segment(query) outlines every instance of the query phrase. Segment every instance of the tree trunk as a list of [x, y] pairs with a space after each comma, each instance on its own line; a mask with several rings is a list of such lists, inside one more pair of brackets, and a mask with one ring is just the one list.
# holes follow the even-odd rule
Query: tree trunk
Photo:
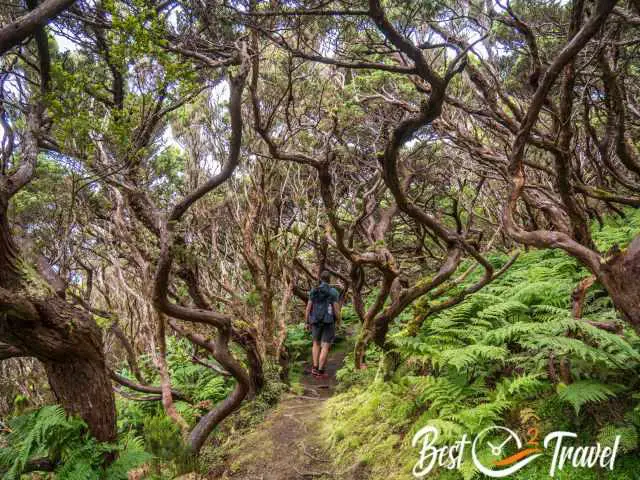
[[263, 324], [260, 329], [265, 343], [267, 357], [277, 362], [279, 355], [277, 348], [275, 311], [273, 305], [273, 294], [269, 285], [265, 283], [261, 292], [262, 306], [262, 318]]
[[102, 332], [90, 314], [71, 305], [58, 293], [53, 285], [35, 272], [29, 274], [28, 279], [19, 267], [19, 253], [12, 239], [7, 214], [8, 202], [4, 193], [0, 191], [0, 341], [19, 350], [22, 356], [33, 356], [44, 364], [52, 391], [67, 413], [78, 415], [84, 419], [93, 435], [100, 441], [112, 441], [116, 439], [116, 417], [114, 396], [104, 356], [102, 337]]
[[19, 271], [17, 268], [17, 250], [12, 240], [7, 216], [8, 202], [2, 192], [0, 192], [0, 286], [15, 284], [19, 281]]
[[112, 441], [116, 439], [116, 417], [114, 396], [103, 352], [102, 332], [90, 315], [72, 306], [59, 296], [45, 296], [43, 291], [42, 298], [34, 298], [18, 289], [11, 291], [0, 288], [0, 336], [0, 340], [19, 349], [25, 355], [35, 357], [44, 364], [53, 393], [68, 413], [78, 415], [85, 420], [92, 435], [101, 441]]
[[236, 410], [241, 404], [248, 392], [248, 386], [243, 382], [239, 381], [231, 394], [221, 402], [212, 410], [203, 417], [194, 428], [191, 433], [188, 440], [191, 451], [195, 456], [199, 453], [206, 440], [215, 427], [224, 419]]
[[80, 416], [88, 425], [92, 435], [100, 441], [113, 442], [116, 438], [116, 416], [112, 386], [104, 360], [100, 361], [82, 358], [70, 358], [69, 360], [44, 362], [50, 385], [58, 401], [68, 413]]
[[386, 382], [390, 381], [396, 371], [401, 363], [401, 356], [399, 352], [393, 349], [391, 344], [387, 340], [387, 335], [389, 328], [389, 322], [387, 317], [381, 316], [376, 319], [374, 327], [373, 340], [377, 346], [381, 348], [383, 354], [382, 361], [380, 366], [383, 380]]
[[249, 396], [254, 397], [260, 393], [264, 386], [265, 382], [263, 366], [262, 360], [257, 349], [249, 346], [245, 346], [245, 349], [250, 381], [251, 384]]
[[601, 270], [597, 275], [598, 279], [607, 290], [615, 306], [625, 320], [630, 323], [636, 332], [640, 333], [640, 236], [637, 236], [626, 250], [616, 254], [601, 266]]
[[371, 337], [371, 333], [369, 330], [365, 330], [365, 326], [363, 325], [362, 329], [356, 341], [354, 349], [354, 365], [356, 369], [360, 369], [366, 367], [365, 360], [365, 356], [367, 347]]
[[265, 382], [263, 364], [259, 348], [257, 344], [255, 331], [249, 332], [234, 328], [232, 331], [232, 337], [233, 341], [242, 347], [245, 352], [250, 382], [250, 386], [249, 397], [255, 397], [262, 390]]
[[290, 358], [289, 353], [286, 348], [282, 347], [280, 351], [278, 362], [280, 367], [280, 372], [279, 379], [284, 383], [288, 383], [289, 378], [290, 364]]

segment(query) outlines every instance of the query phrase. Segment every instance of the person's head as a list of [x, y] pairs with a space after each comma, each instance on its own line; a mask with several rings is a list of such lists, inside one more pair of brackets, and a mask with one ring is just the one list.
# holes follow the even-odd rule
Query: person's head
[[331, 276], [329, 272], [330, 271], [324, 270], [320, 273], [320, 281], [322, 282], [329, 283], [331, 279]]

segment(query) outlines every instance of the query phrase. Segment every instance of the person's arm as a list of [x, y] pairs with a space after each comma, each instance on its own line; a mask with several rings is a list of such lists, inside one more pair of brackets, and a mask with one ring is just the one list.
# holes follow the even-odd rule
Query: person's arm
[[305, 325], [307, 329], [310, 329], [310, 316], [312, 308], [312, 302], [309, 300], [307, 303], [305, 314]]

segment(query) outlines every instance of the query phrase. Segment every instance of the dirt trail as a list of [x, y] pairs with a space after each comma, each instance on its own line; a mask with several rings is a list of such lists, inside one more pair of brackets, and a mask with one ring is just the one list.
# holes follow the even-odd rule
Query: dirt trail
[[301, 382], [305, 392], [301, 395], [288, 394], [267, 417], [262, 425], [244, 438], [242, 442], [227, 459], [225, 469], [218, 478], [232, 480], [277, 480], [322, 479], [337, 478], [349, 480], [360, 478], [355, 470], [347, 472], [339, 472], [335, 471], [327, 454], [323, 449], [319, 436], [320, 412], [325, 401], [332, 395], [336, 383], [335, 374], [343, 362], [344, 352], [337, 351], [330, 354], [326, 369], [330, 377], [326, 379], [317, 379], [309, 375], [303, 377]]

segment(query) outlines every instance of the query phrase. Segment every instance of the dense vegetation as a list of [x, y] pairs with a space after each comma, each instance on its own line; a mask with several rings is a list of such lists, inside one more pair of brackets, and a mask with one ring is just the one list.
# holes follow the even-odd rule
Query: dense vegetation
[[[386, 0], [285, 1], [23, 0], [0, 4], [0, 474], [5, 478], [171, 478], [198, 470], [214, 478], [231, 455], [291, 393], [303, 398], [310, 340], [303, 323], [309, 292], [324, 269], [332, 273], [343, 311], [338, 348], [347, 351], [334, 396], [322, 405], [322, 431], [316, 432], [342, 476], [407, 479], [418, 456], [411, 436], [426, 424], [438, 427], [440, 445], [504, 424], [526, 438], [528, 432], [575, 431], [583, 444], [619, 445], [618, 465], [611, 478], [635, 478], [640, 420], [640, 214], [640, 39], [640, 4], [635, 0], [514, 1]], [[469, 461], [458, 469], [433, 472], [443, 479], [480, 476]], [[514, 478], [546, 478], [549, 457]], [[560, 472], [568, 478], [602, 478], [610, 472], [586, 469]]]
[[[416, 336], [408, 336], [401, 327], [391, 336], [403, 362], [391, 380], [382, 382], [377, 371], [358, 372], [346, 365], [339, 373], [345, 391], [331, 400], [327, 408], [328, 438], [343, 464], [361, 458], [372, 464], [373, 478], [404, 478], [416, 461], [416, 452], [410, 443], [413, 433], [426, 424], [436, 425], [443, 434], [443, 443], [456, 441], [464, 433], [475, 434], [492, 425], [506, 425], [523, 433], [533, 426], [544, 432], [559, 430], [579, 432], [583, 445], [595, 442], [611, 445], [616, 435], [620, 435], [622, 459], [612, 478], [633, 479], [638, 467], [637, 455], [640, 415], [637, 375], [640, 359], [640, 339], [632, 329], [626, 328], [619, 334], [606, 331], [589, 324], [589, 320], [618, 322], [616, 312], [602, 287], [593, 288], [585, 300], [583, 318], [576, 319], [572, 316], [570, 297], [575, 285], [587, 274], [573, 259], [555, 251], [532, 251], [521, 256], [505, 275], [461, 304], [430, 319]], [[621, 221], [611, 219], [593, 234], [600, 246], [625, 245], [640, 228], [640, 216], [633, 214]], [[514, 478], [548, 478], [549, 459], [535, 471], [526, 470]], [[599, 478], [598, 473], [584, 469], [562, 472], [569, 478]], [[463, 478], [473, 478], [477, 471], [469, 461], [461, 472]], [[388, 451], [401, 451], [389, 463]], [[419, 304], [413, 309], [419, 314]]]

